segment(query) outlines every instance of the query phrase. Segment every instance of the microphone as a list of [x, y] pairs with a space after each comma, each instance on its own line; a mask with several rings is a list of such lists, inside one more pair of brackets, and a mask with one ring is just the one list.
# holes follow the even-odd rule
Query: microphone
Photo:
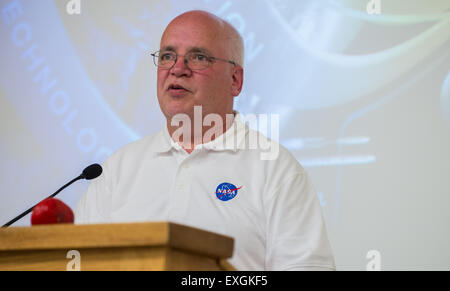
[[79, 176], [81, 180], [82, 179], [91, 180], [96, 178], [102, 174], [102, 167], [98, 164], [92, 164], [83, 170], [82, 174]]
[[[66, 184], [53, 194], [43, 200], [55, 197], [58, 194], [67, 187], [69, 186], [76, 181], [83, 179], [90, 180], [94, 179], [101, 175], [102, 173], [102, 167], [98, 164], [92, 164], [83, 170], [82, 174], [81, 174], [77, 177]], [[35, 206], [39, 204], [40, 202], [35, 205], [21, 214], [2, 226], [3, 227], [7, 227], [9, 226], [29, 213], [33, 210]]]

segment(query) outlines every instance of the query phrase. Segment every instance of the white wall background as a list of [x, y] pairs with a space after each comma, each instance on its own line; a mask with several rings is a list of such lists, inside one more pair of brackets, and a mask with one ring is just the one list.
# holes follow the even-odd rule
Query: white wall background
[[[236, 108], [243, 113], [279, 113], [281, 122], [280, 142], [290, 149], [310, 174], [319, 193], [338, 269], [364, 270], [369, 262], [365, 255], [371, 250], [380, 251], [382, 270], [450, 270], [450, 11], [450, 3], [445, 0], [380, 0], [381, 14], [367, 14], [368, 0], [300, 0], [223, 0], [161, 1], [81, 0], [81, 14], [69, 15], [66, 10], [67, 0], [0, 0], [0, 137], [0, 224], [4, 223], [50, 194], [77, 175], [90, 163], [100, 161], [123, 145], [160, 129], [164, 121], [156, 100], [156, 71], [149, 53], [158, 50], [160, 37], [165, 26], [174, 16], [191, 9], [208, 10], [230, 21], [244, 35], [246, 50], [244, 93], [236, 101]], [[58, 196], [73, 208], [86, 188], [88, 182], [79, 182]], [[15, 225], [30, 225], [28, 216]]]

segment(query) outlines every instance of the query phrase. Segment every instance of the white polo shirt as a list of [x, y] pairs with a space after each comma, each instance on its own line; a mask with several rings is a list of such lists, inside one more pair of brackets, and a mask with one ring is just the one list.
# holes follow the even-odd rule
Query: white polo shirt
[[[76, 224], [157, 221], [168, 221], [195, 227], [233, 237], [235, 241], [234, 253], [230, 263], [239, 270], [335, 270], [335, 265], [317, 195], [306, 172], [289, 152], [281, 146], [278, 157], [274, 160], [261, 160], [261, 149], [245, 149], [244, 143], [252, 131], [236, 116], [233, 125], [226, 133], [211, 142], [197, 146], [190, 155], [171, 139], [167, 129], [128, 145], [113, 154], [103, 165], [103, 174], [92, 182], [76, 208], [75, 219]], [[230, 146], [225, 142], [235, 136], [237, 144]], [[257, 133], [264, 140], [264, 135]]]

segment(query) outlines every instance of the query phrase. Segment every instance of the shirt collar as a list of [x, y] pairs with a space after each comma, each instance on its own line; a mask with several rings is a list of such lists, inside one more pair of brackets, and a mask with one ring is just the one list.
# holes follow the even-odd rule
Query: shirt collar
[[167, 126], [164, 126], [163, 130], [159, 131], [154, 141], [153, 148], [155, 152], [160, 153], [164, 153], [168, 152], [174, 147], [174, 143], [170, 136], [169, 132], [168, 131]]
[[[234, 111], [235, 116], [232, 124], [226, 132], [213, 140], [207, 143], [197, 145], [194, 149], [204, 149], [216, 151], [231, 151], [235, 152], [242, 147], [245, 142], [246, 131], [247, 129], [246, 125], [242, 122], [242, 118], [239, 112]], [[167, 126], [164, 126], [163, 130], [158, 133], [158, 137], [156, 140], [155, 151], [159, 153], [163, 153], [168, 152], [173, 149], [179, 151], [184, 149], [172, 139], [168, 131]]]

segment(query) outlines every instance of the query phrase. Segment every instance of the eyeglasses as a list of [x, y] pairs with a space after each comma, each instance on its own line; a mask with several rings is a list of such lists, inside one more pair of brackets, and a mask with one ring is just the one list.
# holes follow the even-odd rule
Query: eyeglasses
[[233, 66], [237, 66], [237, 64], [230, 60], [222, 59], [210, 56], [202, 52], [187, 52], [184, 56], [180, 55], [173, 51], [169, 51], [161, 52], [159, 51], [152, 54], [154, 63], [158, 68], [165, 69], [171, 69], [175, 64], [177, 62], [178, 56], [184, 57], [184, 62], [189, 69], [194, 70], [201, 70], [205, 69], [211, 65], [215, 61], [223, 61], [232, 64]]

